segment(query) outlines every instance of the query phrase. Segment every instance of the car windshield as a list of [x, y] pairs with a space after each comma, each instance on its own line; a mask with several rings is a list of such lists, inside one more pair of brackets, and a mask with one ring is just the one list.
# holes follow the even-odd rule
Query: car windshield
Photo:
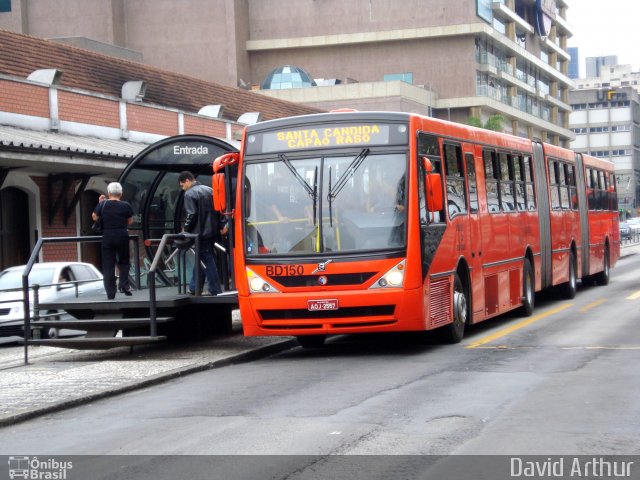
[[[22, 287], [22, 279], [23, 269], [17, 269], [15, 270], [8, 270], [0, 273], [0, 290], [18, 289]], [[31, 287], [35, 284], [44, 285], [49, 285], [53, 283], [53, 278], [55, 267], [49, 268], [41, 268], [32, 270], [29, 275], [29, 283]]]
[[405, 244], [405, 179], [407, 164], [407, 154], [376, 154], [366, 149], [350, 155], [285, 158], [276, 158], [260, 163], [250, 162], [246, 164], [244, 229], [246, 237], [245, 250], [248, 255], [274, 254], [301, 255], [331, 252], [352, 252], [376, 249], [402, 248]]

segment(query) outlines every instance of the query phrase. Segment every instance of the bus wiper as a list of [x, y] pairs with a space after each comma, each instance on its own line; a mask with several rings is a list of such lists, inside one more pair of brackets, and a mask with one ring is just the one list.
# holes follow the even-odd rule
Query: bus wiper
[[315, 208], [316, 199], [317, 195], [315, 188], [311, 187], [305, 180], [297, 171], [288, 158], [283, 154], [277, 155], [290, 171], [296, 179], [303, 187], [309, 196], [313, 199]]
[[329, 167], [329, 192], [327, 196], [328, 204], [329, 208], [330, 224], [332, 228], [332, 202], [338, 195], [368, 155], [371, 149], [365, 148], [352, 160], [347, 169], [340, 177], [333, 188], [331, 182], [332, 177], [331, 172], [331, 167]]
[[334, 187], [329, 189], [328, 198], [329, 202], [336, 198], [340, 192], [344, 187], [347, 183], [350, 178], [354, 175], [356, 171], [368, 155], [371, 149], [365, 148], [355, 157], [349, 165], [347, 169], [341, 176], [337, 181]]

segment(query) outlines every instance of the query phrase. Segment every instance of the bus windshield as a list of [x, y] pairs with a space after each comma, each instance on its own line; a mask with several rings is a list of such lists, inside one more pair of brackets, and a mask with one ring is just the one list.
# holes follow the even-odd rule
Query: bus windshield
[[302, 157], [278, 156], [267, 161], [246, 163], [244, 209], [245, 251], [247, 255], [305, 255], [332, 252], [351, 252], [401, 248], [405, 246], [406, 204], [405, 191], [407, 155], [403, 153], [376, 154], [367, 148], [355, 154]]

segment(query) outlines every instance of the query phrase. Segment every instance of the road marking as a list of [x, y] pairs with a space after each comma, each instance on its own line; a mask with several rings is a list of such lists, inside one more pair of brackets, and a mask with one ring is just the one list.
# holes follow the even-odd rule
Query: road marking
[[497, 332], [489, 335], [465, 347], [466, 348], [476, 348], [498, 339], [545, 318], [562, 311], [574, 305], [573, 303], [568, 303], [546, 312], [532, 317], [500, 330]]
[[628, 300], [635, 300], [639, 298], [640, 298], [640, 291], [639, 291], [625, 298]]
[[591, 303], [580, 309], [579, 311], [583, 313], [588, 311], [606, 302], [607, 301], [606, 297], [605, 299], [601, 299]]
[[485, 346], [473, 347], [477, 349], [500, 350], [521, 350], [525, 349], [530, 350], [543, 350], [547, 349], [562, 350], [617, 350], [636, 351], [640, 350], [640, 346], [635, 345], [625, 346], [616, 346], [612, 345], [606, 346], [570, 346], [536, 345], [518, 345], [514, 346], [500, 345], [489, 345]]

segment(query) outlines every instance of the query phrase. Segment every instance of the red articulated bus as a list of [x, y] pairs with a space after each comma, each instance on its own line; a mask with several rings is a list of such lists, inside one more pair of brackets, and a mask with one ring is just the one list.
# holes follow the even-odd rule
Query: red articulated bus
[[[620, 253], [614, 164], [552, 145], [412, 114], [381, 112], [337, 112], [269, 121], [245, 128], [241, 152], [223, 155], [215, 162], [214, 189], [218, 208], [233, 211], [235, 240], [234, 265], [244, 335], [294, 335], [304, 347], [321, 346], [328, 334], [440, 330], [449, 342], [461, 341], [465, 327], [517, 308], [525, 315], [533, 313], [535, 292], [554, 286], [566, 299], [574, 297], [578, 279], [606, 284]], [[234, 193], [231, 208], [226, 208], [223, 168], [233, 166]]]

